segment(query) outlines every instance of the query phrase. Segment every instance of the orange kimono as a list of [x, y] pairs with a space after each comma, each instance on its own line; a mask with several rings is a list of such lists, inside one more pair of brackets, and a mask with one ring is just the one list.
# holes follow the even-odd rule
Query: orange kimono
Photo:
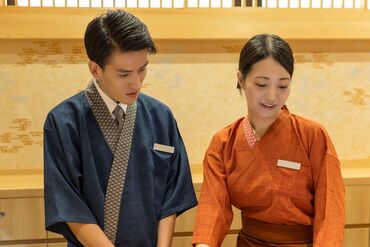
[[[288, 109], [284, 107], [276, 120], [261, 139], [252, 147], [248, 144], [243, 126], [246, 119], [242, 118], [218, 132], [213, 138], [205, 155], [203, 171], [204, 177], [202, 190], [198, 206], [193, 238], [193, 243], [204, 243], [213, 247], [220, 246], [229, 230], [233, 217], [231, 204], [240, 209], [244, 217], [272, 224], [294, 226], [294, 225], [313, 226], [313, 247], [331, 247], [342, 246], [344, 230], [344, 188], [339, 163], [335, 149], [326, 131], [319, 124], [289, 113]], [[286, 168], [276, 165], [281, 161], [289, 161], [300, 165], [299, 169]]]

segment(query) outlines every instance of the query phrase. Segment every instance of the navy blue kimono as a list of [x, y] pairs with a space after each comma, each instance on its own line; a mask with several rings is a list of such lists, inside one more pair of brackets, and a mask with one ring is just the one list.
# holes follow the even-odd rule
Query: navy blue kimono
[[[137, 101], [137, 110], [130, 154], [121, 205], [115, 246], [133, 247], [146, 246], [156, 246], [157, 240], [157, 228], [159, 220], [174, 214], [178, 215], [197, 204], [191, 177], [186, 151], [175, 120], [169, 108], [160, 102], [148, 96], [141, 93]], [[82, 246], [65, 222], [96, 223], [104, 230], [104, 201], [111, 167], [113, 159], [113, 155], [107, 143], [88, 103], [85, 93], [81, 92], [58, 105], [48, 114], [44, 127], [44, 155], [45, 211], [46, 229], [63, 235], [68, 241], [68, 246]], [[172, 146], [176, 149], [173, 154], [152, 149], [155, 143]]]

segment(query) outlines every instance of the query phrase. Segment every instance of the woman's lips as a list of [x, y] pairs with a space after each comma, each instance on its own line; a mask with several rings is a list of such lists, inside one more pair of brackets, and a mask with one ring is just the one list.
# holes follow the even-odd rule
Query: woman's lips
[[276, 105], [272, 104], [267, 104], [261, 103], [261, 105], [265, 108], [269, 109], [273, 109]]

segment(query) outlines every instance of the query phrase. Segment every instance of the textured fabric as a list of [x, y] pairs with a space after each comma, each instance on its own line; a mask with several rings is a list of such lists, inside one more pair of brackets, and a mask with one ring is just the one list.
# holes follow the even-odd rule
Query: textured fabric
[[110, 148], [113, 154], [115, 151], [117, 142], [119, 138], [119, 132], [115, 120], [112, 118], [106, 105], [102, 99], [99, 95], [96, 88], [91, 81], [88, 86], [85, 90], [86, 97], [89, 105], [90, 106], [95, 118], [103, 133], [103, 135]]
[[251, 125], [247, 117], [245, 117], [243, 123], [244, 129], [244, 133], [247, 141], [250, 147], [253, 148], [257, 142], [258, 140], [258, 139], [255, 134]]
[[124, 110], [118, 105], [117, 105], [115, 109], [114, 109], [112, 113], [114, 114], [118, 130], [119, 133], [121, 133], [124, 122], [125, 116]]
[[117, 229], [119, 216], [121, 199], [126, 175], [127, 168], [131, 146], [132, 136], [135, 121], [136, 113], [136, 102], [135, 102], [127, 107], [127, 115], [123, 124], [122, 116], [120, 125], [124, 125], [118, 127], [120, 131], [122, 129], [120, 137], [115, 151], [114, 156], [112, 167], [109, 179], [104, 208], [104, 231], [111, 241], [115, 243]]
[[[117, 102], [115, 101], [106, 94], [100, 87], [98, 83], [94, 78], [92, 81], [98, 92], [100, 96], [106, 105], [110, 113], [112, 113], [116, 106], [117, 106]], [[118, 104], [126, 113], [127, 105], [128, 104], [119, 103]]]
[[[85, 92], [81, 92], [61, 103], [49, 112], [44, 125], [44, 168], [45, 224], [47, 230], [61, 234], [68, 240], [68, 246], [82, 246], [68, 227], [66, 222], [76, 222], [97, 224], [104, 230], [104, 209], [105, 197], [114, 156], [115, 146], [118, 136], [115, 120], [111, 117], [108, 109], [103, 114], [107, 116], [103, 119], [114, 128], [115, 134], [107, 136], [100, 127], [89, 103]], [[185, 148], [175, 120], [170, 109], [162, 103], [140, 92], [137, 102], [137, 109], [130, 154], [122, 196], [115, 245], [119, 247], [156, 246], [158, 234], [158, 223], [161, 219], [174, 214], [178, 215], [197, 204], [191, 177], [190, 170]], [[174, 153], [161, 152], [153, 149], [154, 143], [166, 145], [174, 147]]]
[[[344, 187], [341, 175], [339, 163], [334, 147], [326, 131], [319, 124], [289, 113], [288, 109], [284, 107], [277, 119], [270, 127], [263, 137], [251, 148], [246, 141], [242, 118], [218, 132], [213, 138], [205, 156], [203, 169], [204, 175], [203, 185], [197, 213], [193, 239], [193, 243], [206, 243], [213, 247], [220, 245], [228, 231], [233, 218], [231, 204], [240, 209], [246, 217], [269, 223], [291, 225], [313, 225], [314, 232], [313, 239], [315, 247], [322, 246], [341, 246], [344, 232]], [[300, 163], [300, 170], [277, 167], [278, 159]]]
[[[115, 241], [117, 229], [122, 195], [124, 186], [127, 168], [131, 146], [132, 136], [136, 115], [136, 102], [135, 102], [127, 107], [127, 116], [123, 122], [123, 110], [118, 104], [113, 113], [116, 118], [118, 133], [120, 133], [118, 141], [115, 148], [113, 162], [108, 182], [108, 186], [106, 194], [104, 209], [104, 231], [113, 244]], [[112, 127], [109, 121], [105, 120], [104, 117], [108, 117], [107, 112], [107, 107], [102, 104], [102, 100], [97, 91], [93, 83], [90, 83], [86, 92], [90, 105], [100, 127], [106, 135], [111, 136], [117, 133]]]
[[262, 222], [254, 219], [244, 217], [242, 216], [242, 228], [238, 235], [237, 244], [238, 247], [251, 247], [270, 246], [291, 247], [307, 247], [312, 246], [313, 232], [312, 226], [298, 225], [281, 225]]

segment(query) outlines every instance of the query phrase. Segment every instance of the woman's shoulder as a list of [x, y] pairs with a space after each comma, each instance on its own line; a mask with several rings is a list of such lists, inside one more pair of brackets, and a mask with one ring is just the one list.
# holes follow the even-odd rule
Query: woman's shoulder
[[315, 120], [295, 114], [290, 114], [291, 120], [292, 122], [299, 130], [306, 131], [314, 133], [326, 132], [325, 128], [322, 124]]
[[311, 147], [314, 145], [318, 146], [322, 146], [324, 148], [328, 150], [326, 151], [334, 155], [336, 155], [335, 149], [331, 139], [325, 127], [320, 123], [314, 120], [308, 118], [293, 114], [291, 115], [292, 122], [294, 126], [294, 129], [298, 132], [301, 139], [306, 146]]
[[216, 132], [213, 137], [213, 141], [221, 142], [225, 142], [229, 140], [233, 135], [234, 137], [241, 126], [245, 118], [246, 117], [241, 117], [232, 123], [224, 127]]

